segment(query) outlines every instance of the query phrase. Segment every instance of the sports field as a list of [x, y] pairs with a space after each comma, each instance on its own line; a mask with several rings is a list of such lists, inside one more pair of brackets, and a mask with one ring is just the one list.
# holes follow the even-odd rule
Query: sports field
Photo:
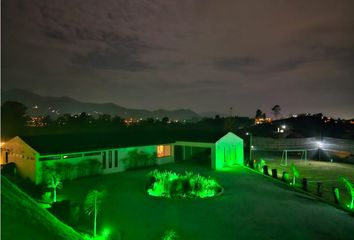
[[300, 174], [299, 178], [297, 180], [299, 185], [302, 178], [307, 178], [308, 182], [308, 190], [312, 193], [317, 194], [318, 182], [321, 186], [320, 187], [321, 197], [330, 202], [334, 202], [333, 187], [338, 187], [340, 191], [340, 196], [344, 202], [349, 202], [349, 195], [348, 190], [344, 187], [343, 182], [338, 179], [341, 177], [346, 177], [353, 185], [354, 181], [354, 164], [345, 163], [325, 162], [314, 160], [308, 160], [306, 161], [297, 157], [298, 158], [289, 158], [286, 165], [284, 159], [282, 161], [281, 157], [271, 157], [265, 157], [263, 158], [266, 164], [269, 168], [269, 172], [271, 172], [271, 169], [277, 169], [279, 178], [281, 177], [283, 172], [285, 171], [289, 173], [292, 178], [291, 166], [293, 163], [298, 170]]

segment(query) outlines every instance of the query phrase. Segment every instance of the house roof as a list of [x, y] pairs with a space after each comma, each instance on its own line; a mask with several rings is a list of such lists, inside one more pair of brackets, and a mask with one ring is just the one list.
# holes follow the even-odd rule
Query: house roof
[[75, 134], [51, 135], [42, 135], [20, 136], [25, 142], [42, 155], [67, 153], [91, 151], [106, 149], [153, 145], [172, 143], [178, 141], [201, 142], [214, 143], [222, 137], [225, 133], [218, 132], [186, 131], [124, 131], [115, 133]]

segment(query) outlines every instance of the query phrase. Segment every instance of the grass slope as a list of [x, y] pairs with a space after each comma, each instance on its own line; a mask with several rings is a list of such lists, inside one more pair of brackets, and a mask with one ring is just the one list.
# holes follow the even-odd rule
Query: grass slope
[[83, 239], [80, 234], [74, 231], [73, 229], [61, 222], [47, 211], [39, 207], [37, 203], [8, 180], [4, 177], [1, 177], [1, 220], [1, 239], [5, 240], [9, 239], [13, 240], [22, 239], [49, 239], [58, 240], [62, 239], [79, 240]]

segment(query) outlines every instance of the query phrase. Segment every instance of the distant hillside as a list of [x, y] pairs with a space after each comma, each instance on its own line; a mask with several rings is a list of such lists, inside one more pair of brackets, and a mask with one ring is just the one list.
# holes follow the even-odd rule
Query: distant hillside
[[120, 106], [113, 103], [104, 103], [102, 104], [81, 102], [69, 97], [49, 97], [41, 96], [26, 90], [20, 89], [11, 89], [13, 90], [3, 91], [1, 102], [10, 101], [17, 101], [23, 103], [28, 109], [28, 114], [32, 115], [49, 115], [55, 118], [65, 113], [74, 114], [85, 112], [92, 115], [105, 114], [109, 114], [113, 116], [117, 115], [123, 118], [157, 118], [162, 119], [163, 117], [167, 117], [173, 120], [197, 120], [201, 118], [197, 113], [187, 109], [180, 109], [171, 111], [162, 109], [154, 111], [150, 111], [141, 109], [131, 109]]
[[1, 239], [5, 240], [22, 239], [47, 239], [80, 240], [84, 238], [71, 228], [60, 221], [46, 210], [41, 208], [36, 202], [5, 178], [1, 176]]

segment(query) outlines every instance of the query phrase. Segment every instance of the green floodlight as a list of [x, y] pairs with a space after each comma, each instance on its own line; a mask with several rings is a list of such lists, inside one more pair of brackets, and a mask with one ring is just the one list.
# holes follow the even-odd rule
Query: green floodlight
[[107, 228], [104, 228], [102, 232], [102, 236], [107, 237], [110, 235], [111, 231], [110, 229], [106, 227]]

